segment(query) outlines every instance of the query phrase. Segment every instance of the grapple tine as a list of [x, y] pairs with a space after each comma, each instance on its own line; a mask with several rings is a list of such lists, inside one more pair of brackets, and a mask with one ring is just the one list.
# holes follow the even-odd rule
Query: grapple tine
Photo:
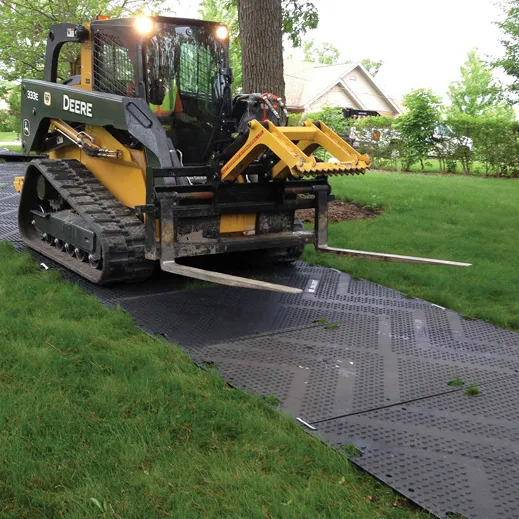
[[[221, 173], [222, 180], [235, 180], [245, 169], [249, 165], [263, 153], [265, 149], [270, 149], [279, 159], [272, 169], [272, 179], [286, 178], [290, 175], [297, 177], [310, 177], [336, 175], [363, 174], [370, 167], [371, 163], [369, 157], [361, 154], [320, 121], [314, 124], [306, 120], [303, 127], [278, 127], [269, 121], [262, 123], [253, 119], [249, 124], [249, 132], [247, 140], [241, 148], [227, 162], [222, 168]], [[318, 162], [311, 153], [319, 146], [330, 153], [338, 162]]]

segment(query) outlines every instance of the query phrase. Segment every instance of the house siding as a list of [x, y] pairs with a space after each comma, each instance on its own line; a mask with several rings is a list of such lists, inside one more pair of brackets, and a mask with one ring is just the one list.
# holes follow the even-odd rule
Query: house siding
[[326, 93], [309, 105], [305, 106], [305, 110], [310, 112], [317, 111], [326, 106], [339, 106], [342, 108], [347, 108], [362, 109], [347, 93], [341, 85], [336, 85], [336, 86], [326, 92]]

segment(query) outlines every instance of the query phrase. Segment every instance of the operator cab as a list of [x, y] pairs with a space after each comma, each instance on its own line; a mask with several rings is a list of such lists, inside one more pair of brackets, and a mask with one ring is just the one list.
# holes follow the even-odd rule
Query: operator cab
[[214, 142], [221, 138], [221, 121], [230, 115], [232, 101], [230, 85], [231, 75], [228, 65], [228, 32], [226, 27], [218, 23], [162, 17], [132, 19], [100, 20], [91, 23], [93, 68], [93, 90], [131, 97], [144, 97], [165, 128], [184, 164], [204, 163], [209, 160], [215, 147]]

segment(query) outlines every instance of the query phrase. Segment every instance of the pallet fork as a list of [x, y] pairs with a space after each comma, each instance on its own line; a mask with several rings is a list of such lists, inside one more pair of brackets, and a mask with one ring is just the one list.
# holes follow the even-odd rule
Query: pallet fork
[[[235, 180], [256, 160], [268, 149], [280, 159], [272, 169], [272, 179], [325, 176], [357, 174], [364, 174], [371, 164], [370, 157], [359, 153], [321, 121], [314, 123], [307, 120], [302, 127], [279, 127], [268, 121], [262, 122], [253, 119], [249, 124], [249, 133], [246, 141], [221, 169], [221, 180]], [[309, 190], [297, 190], [298, 194], [315, 194], [315, 222], [314, 231], [302, 231], [298, 233], [306, 243], [313, 243], [317, 251], [322, 253], [381, 261], [464, 267], [472, 264], [442, 260], [338, 248], [328, 247], [328, 203], [331, 189], [327, 186], [314, 186]], [[213, 282], [246, 288], [270, 290], [288, 293], [301, 293], [300, 289], [208, 271], [180, 265], [171, 260], [162, 262], [162, 269], [174, 273]], [[312, 154], [320, 146], [336, 158], [336, 162], [318, 162]]]

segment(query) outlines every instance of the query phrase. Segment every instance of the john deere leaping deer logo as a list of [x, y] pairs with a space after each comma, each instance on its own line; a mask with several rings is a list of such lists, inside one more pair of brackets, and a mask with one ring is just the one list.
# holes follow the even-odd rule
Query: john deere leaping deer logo
[[28, 119], [24, 119], [23, 122], [23, 132], [24, 136], [30, 136], [30, 122]]

